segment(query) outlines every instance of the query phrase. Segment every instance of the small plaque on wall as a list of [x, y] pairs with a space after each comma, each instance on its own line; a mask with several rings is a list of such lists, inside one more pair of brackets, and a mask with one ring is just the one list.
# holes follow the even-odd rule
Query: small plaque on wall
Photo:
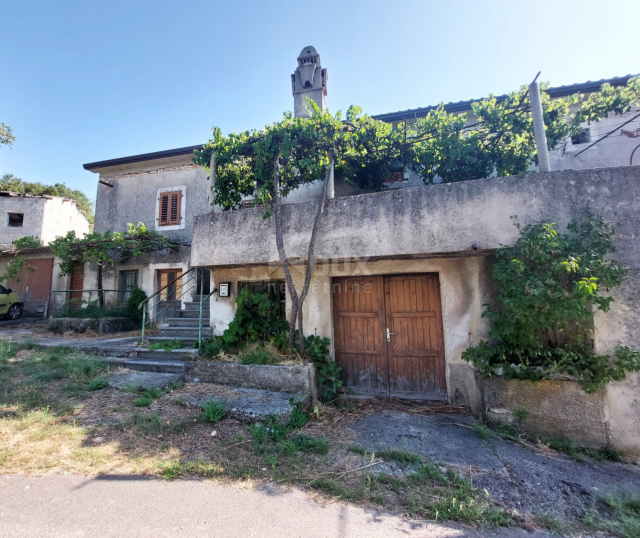
[[224, 282], [219, 284], [219, 297], [229, 297], [230, 294], [231, 284], [230, 282]]

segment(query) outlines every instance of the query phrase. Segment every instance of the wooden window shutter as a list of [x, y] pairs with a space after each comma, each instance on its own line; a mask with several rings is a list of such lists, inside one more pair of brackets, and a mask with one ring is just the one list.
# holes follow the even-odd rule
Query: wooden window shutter
[[181, 216], [181, 203], [182, 193], [179, 191], [161, 193], [159, 201], [159, 225], [162, 226], [175, 225], [180, 224]]

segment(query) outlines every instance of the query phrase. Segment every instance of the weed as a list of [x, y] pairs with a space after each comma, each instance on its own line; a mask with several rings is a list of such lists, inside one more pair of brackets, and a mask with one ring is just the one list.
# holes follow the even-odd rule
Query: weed
[[531, 413], [525, 409], [521, 408], [517, 408], [513, 410], [513, 415], [516, 419], [520, 420], [524, 420], [530, 417]]
[[183, 346], [179, 339], [176, 338], [168, 340], [165, 340], [161, 342], [154, 343], [149, 346], [149, 350], [160, 350], [171, 351], [177, 349], [181, 349]]
[[320, 478], [313, 481], [308, 485], [311, 487], [329, 493], [338, 498], [346, 500], [354, 500], [357, 496], [353, 493], [349, 492], [342, 486], [335, 481], [327, 478]]
[[162, 389], [158, 387], [151, 387], [149, 388], [144, 390], [144, 395], [149, 398], [154, 399], [158, 399], [163, 393]]
[[105, 379], [101, 378], [95, 378], [89, 382], [88, 389], [90, 391], [94, 391], [104, 389], [108, 387], [109, 385], [107, 381]]
[[367, 452], [365, 449], [357, 445], [351, 445], [346, 449], [350, 452], [363, 456], [365, 456]]
[[326, 454], [329, 450], [329, 442], [325, 439], [321, 437], [311, 437], [303, 434], [291, 437], [290, 441], [299, 451], [316, 453], [321, 454]]
[[220, 466], [214, 463], [208, 463], [203, 460], [199, 460], [194, 462], [186, 462], [182, 463], [177, 461], [166, 463], [162, 469], [161, 474], [166, 480], [174, 479], [185, 473], [192, 473], [207, 477], [212, 477], [222, 474], [223, 470]]
[[163, 428], [159, 416], [155, 413], [146, 415], [136, 412], [134, 412], [130, 420], [130, 424], [135, 426], [142, 435], [151, 436], [156, 436], [162, 433]]
[[277, 364], [278, 360], [277, 356], [273, 353], [267, 349], [258, 347], [254, 350], [243, 354], [240, 357], [240, 363], [247, 365], [268, 365]]
[[223, 418], [226, 415], [227, 411], [226, 407], [221, 402], [214, 400], [210, 400], [202, 404], [203, 413], [202, 413], [203, 419], [208, 422], [217, 422]]
[[378, 453], [378, 455], [384, 459], [397, 462], [403, 464], [415, 464], [422, 463], [422, 459], [421, 457], [403, 450], [389, 450]]
[[614, 533], [623, 538], [637, 538], [640, 534], [640, 497], [623, 493], [605, 496], [602, 499], [612, 512], [612, 516], [608, 518], [599, 520], [596, 525], [601, 529]]
[[178, 390], [183, 387], [183, 383], [181, 381], [173, 379], [167, 387], [167, 391], [172, 392], [170, 391]]
[[59, 380], [64, 378], [65, 376], [62, 371], [54, 370], [52, 371], [48, 371], [37, 374], [32, 378], [36, 381], [47, 382]]
[[186, 399], [183, 397], [177, 397], [172, 400], [172, 402], [174, 405], [183, 406], [186, 404]]
[[133, 401], [133, 405], [137, 407], [145, 407], [150, 405], [153, 401], [153, 399], [149, 397], [142, 395], [142, 396], [135, 397]]
[[552, 514], [540, 514], [535, 517], [536, 522], [542, 527], [552, 532], [563, 536], [567, 535], [571, 535], [571, 526], [569, 525]]
[[598, 461], [610, 461], [621, 462], [622, 458], [619, 452], [612, 447], [608, 446], [599, 449], [578, 447], [571, 441], [566, 439], [553, 439], [548, 443], [550, 448], [563, 452], [575, 460], [582, 463], [586, 462], [588, 458], [594, 459]]
[[492, 438], [493, 436], [492, 432], [491, 431], [487, 426], [480, 423], [475, 423], [473, 428], [475, 432], [478, 436], [479, 437], [484, 440], [488, 440]]
[[207, 358], [211, 358], [215, 357], [224, 351], [224, 346], [222, 341], [218, 338], [213, 337], [202, 341], [202, 345], [199, 353], [201, 357]]

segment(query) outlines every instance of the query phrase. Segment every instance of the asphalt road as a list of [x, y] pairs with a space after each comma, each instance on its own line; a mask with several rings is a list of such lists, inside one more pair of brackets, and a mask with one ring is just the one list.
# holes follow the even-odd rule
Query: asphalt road
[[376, 513], [354, 506], [315, 500], [301, 491], [286, 491], [271, 487], [257, 489], [219, 485], [208, 482], [183, 480], [170, 482], [126, 476], [107, 476], [92, 478], [66, 474], [32, 478], [17, 475], [0, 476], [0, 537], [67, 537], [134, 537], [237, 537], [286, 538], [290, 537], [329, 538], [391, 538], [411, 536], [441, 538], [490, 536], [540, 538], [547, 533], [529, 533], [512, 529], [479, 532], [454, 525], [413, 522], [388, 514]]

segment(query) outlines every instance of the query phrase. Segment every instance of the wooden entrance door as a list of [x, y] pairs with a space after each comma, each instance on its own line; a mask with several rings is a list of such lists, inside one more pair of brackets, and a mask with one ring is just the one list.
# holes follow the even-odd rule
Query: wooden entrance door
[[385, 395], [421, 399], [446, 399], [446, 382], [439, 282], [437, 273], [395, 276], [353, 277], [333, 279], [334, 332], [336, 360], [343, 368], [342, 376], [345, 386], [357, 393]]
[[81, 304], [83, 295], [82, 291], [84, 288], [84, 281], [85, 263], [75, 261], [73, 264], [70, 281], [70, 290], [78, 290], [70, 292], [70, 304]]
[[159, 295], [156, 316], [156, 322], [160, 323], [164, 323], [170, 318], [174, 318], [178, 316], [178, 312], [181, 308], [181, 297], [185, 291], [182, 288], [182, 269], [158, 270], [158, 289], [162, 290]]

